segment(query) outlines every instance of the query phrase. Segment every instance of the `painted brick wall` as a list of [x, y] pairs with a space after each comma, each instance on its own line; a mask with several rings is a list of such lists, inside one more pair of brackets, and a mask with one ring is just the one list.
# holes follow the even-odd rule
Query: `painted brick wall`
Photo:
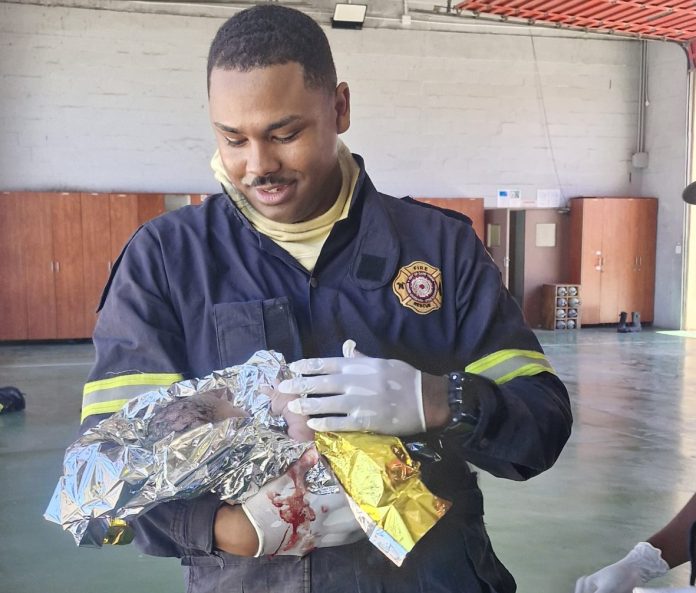
[[680, 196], [686, 181], [686, 162], [687, 94], [688, 88], [687, 63], [684, 51], [675, 44], [651, 42], [648, 48], [648, 97], [649, 103], [646, 114], [646, 150], [649, 154], [649, 165], [642, 175], [642, 195], [659, 197], [656, 275], [655, 311], [655, 326], [679, 328], [681, 316], [682, 258], [683, 234], [685, 207]]
[[[538, 188], [562, 187], [565, 196], [637, 192], [638, 180], [629, 181], [628, 161], [635, 143], [638, 46], [634, 43], [484, 34], [366, 29], [360, 32], [329, 30], [340, 78], [350, 83], [353, 97], [353, 126], [344, 138], [352, 149], [366, 156], [369, 171], [380, 188], [397, 195], [482, 196], [492, 199], [499, 187], [519, 188], [533, 196]], [[216, 190], [206, 165], [214, 144], [207, 119], [204, 72], [207, 47], [221, 19], [0, 4], [0, 185], [2, 189], [53, 189], [195, 191]]]

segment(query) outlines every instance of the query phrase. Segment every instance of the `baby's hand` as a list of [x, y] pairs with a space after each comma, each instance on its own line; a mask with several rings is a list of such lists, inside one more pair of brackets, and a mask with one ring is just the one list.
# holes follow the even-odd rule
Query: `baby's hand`
[[308, 417], [294, 413], [287, 409], [287, 405], [290, 401], [297, 398], [297, 395], [289, 394], [282, 394], [275, 389], [270, 395], [272, 404], [271, 410], [274, 415], [282, 415], [288, 424], [288, 435], [292, 438], [299, 441], [314, 441], [314, 431], [307, 426]]

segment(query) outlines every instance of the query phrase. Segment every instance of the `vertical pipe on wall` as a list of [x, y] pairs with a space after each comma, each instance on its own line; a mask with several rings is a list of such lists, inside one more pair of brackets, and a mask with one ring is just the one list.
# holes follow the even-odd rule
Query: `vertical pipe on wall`
[[647, 82], [648, 72], [648, 46], [647, 41], [641, 41], [640, 73], [639, 78], [638, 123], [636, 142], [636, 153], [640, 153], [644, 152], [645, 144], [645, 128], [646, 110], [648, 94], [647, 91], [648, 86]]
[[[693, 215], [693, 211], [696, 207], [685, 203], [683, 206], [684, 210], [682, 262], [681, 319], [680, 325], [682, 329], [691, 331], [696, 330], [696, 220]], [[696, 176], [696, 165], [694, 161], [696, 153], [696, 147], [694, 147], [696, 118], [696, 70], [690, 68], [688, 76], [687, 121], [687, 172], [686, 177], [687, 183], [694, 181]]]

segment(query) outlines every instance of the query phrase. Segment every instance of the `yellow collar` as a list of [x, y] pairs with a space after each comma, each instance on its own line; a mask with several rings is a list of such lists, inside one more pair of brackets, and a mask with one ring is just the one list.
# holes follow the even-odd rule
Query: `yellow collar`
[[257, 231], [267, 236], [291, 254], [308, 272], [313, 269], [322, 247], [336, 221], [347, 218], [352, 197], [359, 174], [359, 168], [348, 148], [339, 139], [338, 144], [338, 160], [342, 175], [342, 185], [336, 200], [329, 210], [316, 218], [298, 223], [281, 223], [270, 220], [258, 212], [235, 187], [226, 174], [219, 151], [215, 153], [210, 164], [216, 179], [220, 182], [239, 209]]

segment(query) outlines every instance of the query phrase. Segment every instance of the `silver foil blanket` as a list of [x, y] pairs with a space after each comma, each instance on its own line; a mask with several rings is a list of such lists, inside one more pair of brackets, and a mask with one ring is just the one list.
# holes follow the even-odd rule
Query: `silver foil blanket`
[[[66, 450], [62, 474], [44, 516], [70, 532], [78, 545], [102, 546], [111, 528], [165, 501], [195, 497], [208, 492], [216, 493], [223, 500], [241, 502], [258, 491], [259, 487], [284, 473], [313, 443], [295, 441], [285, 434], [286, 424], [283, 418], [272, 413], [270, 391], [280, 381], [294, 376], [281, 355], [272, 351], [259, 351], [245, 363], [213, 373], [203, 378], [176, 382], [169, 387], [146, 392], [130, 400], [123, 408], [88, 431]], [[337, 489], [337, 484], [321, 462], [307, 474], [308, 490], [321, 493]]]

